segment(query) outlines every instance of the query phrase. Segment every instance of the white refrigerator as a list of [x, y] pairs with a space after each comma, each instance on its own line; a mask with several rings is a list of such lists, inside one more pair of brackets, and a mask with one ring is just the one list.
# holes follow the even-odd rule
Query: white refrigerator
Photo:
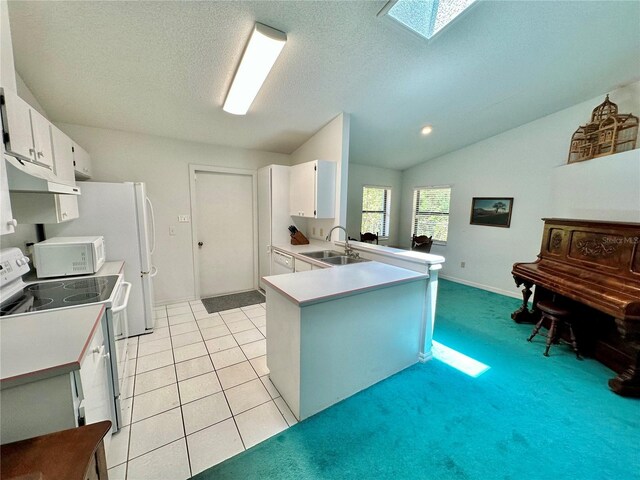
[[290, 167], [281, 165], [272, 165], [258, 169], [258, 231], [259, 253], [259, 286], [264, 289], [263, 276], [271, 275], [271, 245], [285, 244], [290, 243], [290, 235], [287, 226], [296, 224], [290, 215], [289, 204], [289, 173]]
[[155, 247], [155, 231], [153, 207], [146, 193], [145, 184], [129, 182], [119, 183], [87, 182], [78, 182], [82, 193], [78, 198], [79, 218], [64, 223], [44, 226], [47, 239], [56, 236], [70, 236], [103, 235], [107, 261], [125, 260], [125, 278], [132, 286], [127, 312], [129, 332], [130, 336], [151, 333], [155, 324], [153, 309], [153, 278], [158, 271], [152, 264], [152, 254]]

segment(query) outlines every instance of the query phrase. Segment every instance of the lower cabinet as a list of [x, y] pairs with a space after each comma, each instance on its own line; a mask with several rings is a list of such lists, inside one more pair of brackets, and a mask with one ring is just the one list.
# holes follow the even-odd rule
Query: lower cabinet
[[310, 263], [303, 261], [296, 257], [295, 262], [295, 272], [308, 271], [312, 270], [314, 266]]
[[[108, 343], [105, 339], [106, 316], [102, 317], [101, 328], [97, 328], [81, 362], [80, 369], [51, 377], [0, 390], [1, 413], [0, 418], [0, 442], [4, 444], [104, 420], [113, 420], [113, 402]], [[105, 438], [105, 448], [109, 446], [111, 435], [110, 431]]]

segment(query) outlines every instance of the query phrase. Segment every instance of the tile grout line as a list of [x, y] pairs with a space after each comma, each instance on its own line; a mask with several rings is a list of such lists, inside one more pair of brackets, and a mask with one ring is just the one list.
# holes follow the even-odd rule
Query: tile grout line
[[[232, 418], [243, 448], [243, 452], [247, 450], [244, 440], [241, 433], [234, 415], [230, 404], [221, 381], [220, 380], [217, 370], [209, 353], [210, 360], [214, 369], [214, 372], [219, 383], [221, 387], [224, 398]], [[220, 316], [224, 322], [224, 320], [220, 314]], [[200, 330], [200, 326], [198, 323], [198, 327]], [[205, 344], [205, 348], [208, 350], [206, 347], [206, 341]], [[209, 428], [211, 425], [207, 427], [204, 428]], [[244, 351], [243, 354], [244, 356]], [[229, 419], [224, 419], [227, 420]]]

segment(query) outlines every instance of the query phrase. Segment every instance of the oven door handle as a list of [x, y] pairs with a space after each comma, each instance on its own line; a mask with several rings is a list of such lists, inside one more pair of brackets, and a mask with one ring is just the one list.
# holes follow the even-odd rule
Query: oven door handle
[[118, 313], [123, 310], [127, 307], [131, 290], [132, 286], [132, 284], [128, 282], [125, 281], [121, 284], [126, 288], [125, 297], [122, 303], [122, 304], [116, 307], [112, 308], [112, 313]]

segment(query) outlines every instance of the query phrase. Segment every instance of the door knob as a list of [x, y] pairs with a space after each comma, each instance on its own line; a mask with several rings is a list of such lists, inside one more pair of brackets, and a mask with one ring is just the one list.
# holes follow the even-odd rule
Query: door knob
[[198, 242], [198, 246], [200, 249], [203, 245], [203, 242]]

